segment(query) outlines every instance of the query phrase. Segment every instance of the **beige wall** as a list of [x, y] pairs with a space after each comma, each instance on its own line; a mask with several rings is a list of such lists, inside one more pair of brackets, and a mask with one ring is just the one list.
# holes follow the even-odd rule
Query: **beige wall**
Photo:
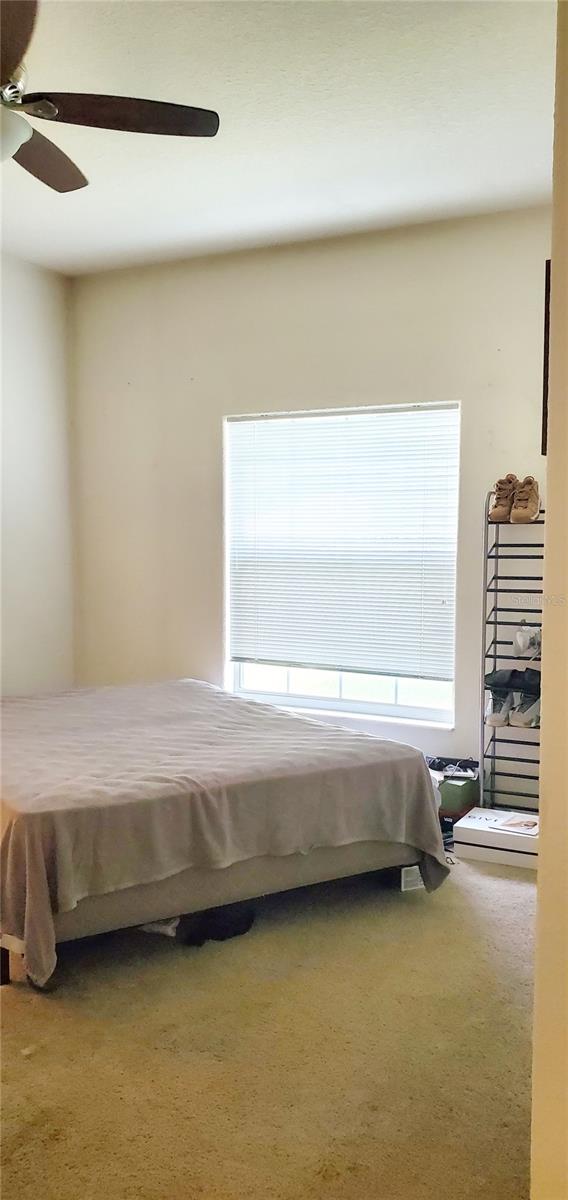
[[455, 735], [384, 723], [386, 733], [439, 752], [476, 753], [477, 739], [481, 518], [485, 493], [497, 475], [510, 469], [542, 475], [540, 424], [544, 261], [549, 252], [549, 212], [534, 210], [305, 245], [90, 276], [73, 283], [77, 360], [75, 417], [78, 519], [78, 670], [83, 683], [191, 675], [223, 682], [222, 543], [222, 419], [225, 414], [415, 401], [462, 401], [462, 445], [457, 662]]
[[66, 332], [66, 285], [59, 277], [8, 257], [2, 259], [2, 686], [7, 694], [62, 687], [70, 682], [73, 675], [71, 530], [69, 497]]
[[543, 628], [543, 659], [541, 804], [534, 1043], [533, 1099], [532, 1200], [565, 1200], [568, 1195], [568, 789], [566, 767], [566, 746], [568, 742], [568, 262], [568, 4], [559, 4], [552, 265], [550, 395], [545, 593], [564, 602], [546, 604]]

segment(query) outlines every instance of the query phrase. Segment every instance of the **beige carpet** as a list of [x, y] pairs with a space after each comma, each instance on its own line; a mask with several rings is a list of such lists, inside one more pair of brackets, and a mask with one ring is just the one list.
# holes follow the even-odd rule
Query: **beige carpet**
[[18, 983], [3, 991], [4, 1041], [3, 1196], [23, 1200], [345, 1200], [525, 1200], [528, 1196], [531, 949], [535, 884], [531, 872], [461, 864], [436, 895], [379, 892], [373, 880], [348, 881], [264, 902], [253, 930], [243, 938], [190, 951], [160, 937], [134, 932], [115, 935], [66, 950], [59, 993], [45, 998]]

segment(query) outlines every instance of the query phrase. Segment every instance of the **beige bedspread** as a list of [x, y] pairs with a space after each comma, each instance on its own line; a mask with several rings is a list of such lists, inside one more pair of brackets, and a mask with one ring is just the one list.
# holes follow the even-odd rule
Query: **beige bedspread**
[[3, 739], [2, 934], [23, 942], [27, 972], [38, 985], [49, 979], [56, 962], [53, 913], [72, 910], [81, 899], [165, 878], [192, 866], [222, 868], [239, 861], [265, 855], [282, 855], [369, 840], [411, 844], [417, 849], [426, 888], [435, 889], [447, 874], [432, 784], [423, 756], [413, 748], [296, 717], [274, 707], [242, 700], [202, 682], [187, 680], [157, 684], [74, 690], [54, 695], [6, 699], [3, 704]]

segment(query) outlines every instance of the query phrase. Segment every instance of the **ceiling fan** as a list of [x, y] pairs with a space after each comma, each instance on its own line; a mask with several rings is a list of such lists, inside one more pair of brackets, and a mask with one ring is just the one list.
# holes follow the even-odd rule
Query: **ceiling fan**
[[32, 127], [22, 114], [47, 120], [122, 131], [168, 135], [213, 137], [219, 129], [219, 114], [209, 110], [171, 103], [117, 96], [77, 93], [42, 92], [25, 93], [26, 75], [23, 59], [31, 39], [38, 7], [38, 0], [1, 0], [0, 89], [0, 109], [2, 158], [11, 157], [28, 172], [58, 192], [74, 191], [87, 185], [88, 179], [62, 150]]

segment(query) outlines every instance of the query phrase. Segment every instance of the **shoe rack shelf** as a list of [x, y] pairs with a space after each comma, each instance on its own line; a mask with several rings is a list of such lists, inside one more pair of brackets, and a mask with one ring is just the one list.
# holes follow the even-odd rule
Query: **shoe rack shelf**
[[492, 671], [508, 668], [540, 667], [540, 658], [515, 654], [514, 631], [523, 621], [529, 629], [538, 629], [542, 626], [544, 538], [545, 509], [541, 509], [538, 519], [528, 524], [493, 523], [488, 520], [495, 493], [491, 492], [487, 496], [484, 518], [481, 693], [480, 700], [480, 760], [479, 781], [481, 806], [539, 811], [540, 727], [495, 726], [487, 725], [485, 717], [488, 695], [484, 677]]

